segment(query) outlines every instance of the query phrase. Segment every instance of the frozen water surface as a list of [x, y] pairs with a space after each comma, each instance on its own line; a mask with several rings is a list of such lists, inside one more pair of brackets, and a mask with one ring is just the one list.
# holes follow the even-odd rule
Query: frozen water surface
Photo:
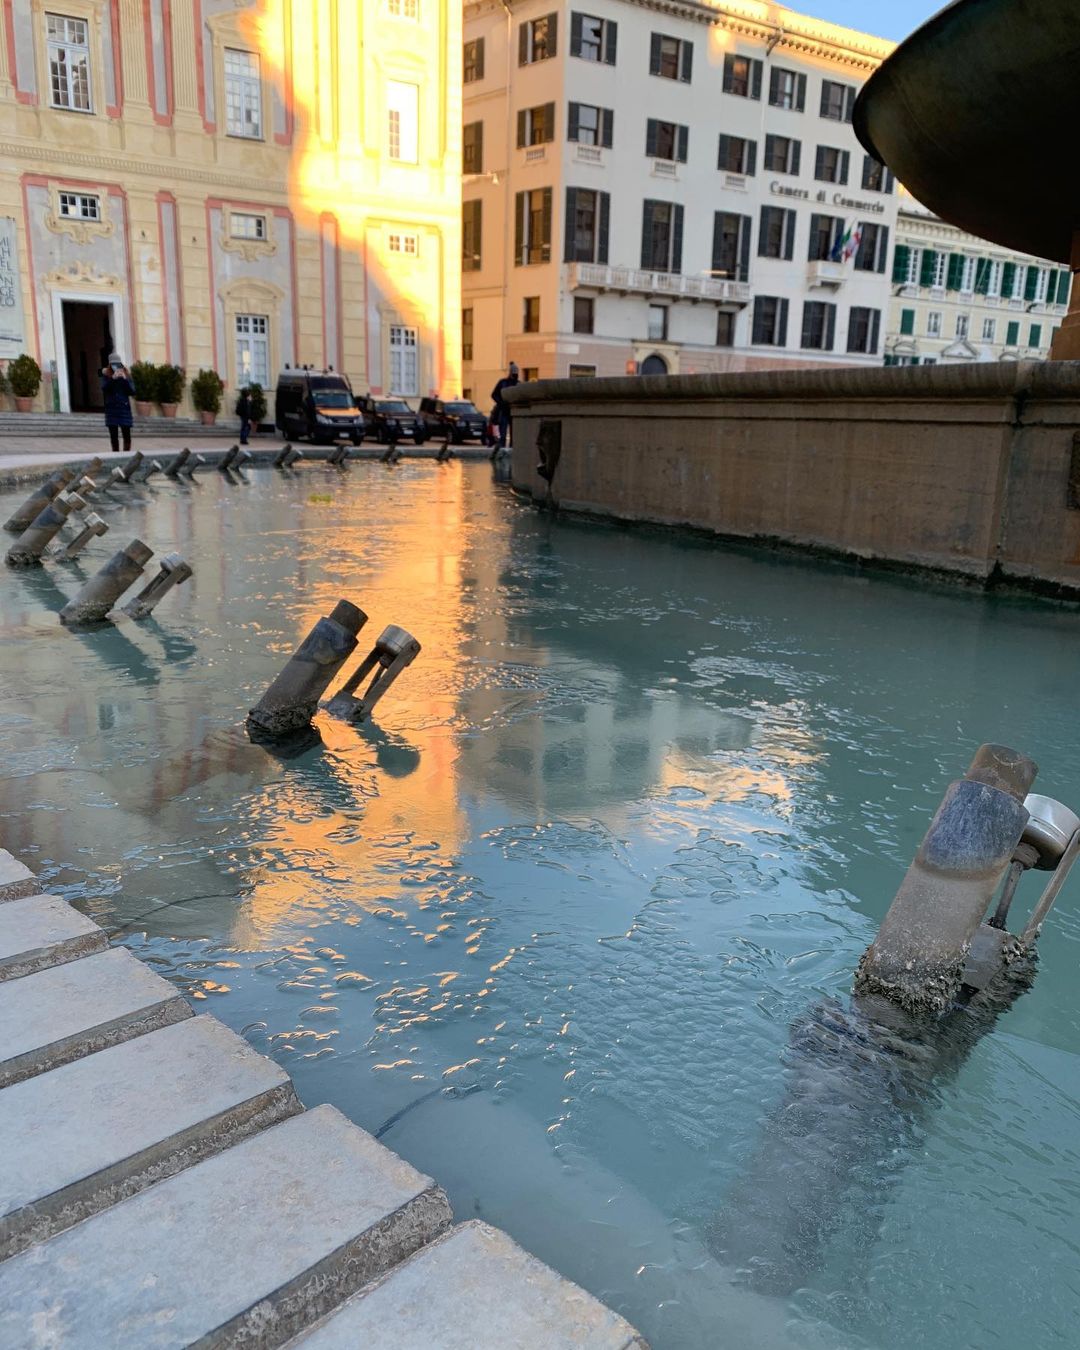
[[[147, 961], [291, 1071], [305, 1102], [331, 1101], [446, 1186], [459, 1218], [482, 1215], [625, 1314], [662, 1350], [696, 1347], [916, 1350], [1074, 1346], [1080, 1308], [1079, 893], [1070, 885], [1044, 939], [1041, 977], [936, 1096], [900, 1160], [868, 1149], [867, 1201], [881, 1200], [881, 1219], [868, 1225], [850, 1196], [839, 1200], [824, 1264], [790, 1298], [754, 1294], [710, 1254], [707, 1234], [753, 1158], [765, 1118], [783, 1096], [789, 1027], [827, 994], [841, 997], [943, 790], [983, 739], [1015, 744], [1040, 762], [1039, 791], [1080, 803], [1075, 611], [917, 587], [675, 538], [545, 518], [493, 486], [487, 465], [304, 466], [295, 480], [256, 470], [244, 486], [207, 473], [201, 486], [136, 488], [81, 566], [2, 576], [1, 840]], [[425, 651], [381, 705], [378, 727], [356, 728], [319, 716], [321, 743], [286, 761], [251, 746], [234, 730], [312, 621], [345, 596], [372, 615], [368, 636], [394, 621], [418, 635]], [[54, 615], [83, 577], [134, 535], [190, 559], [197, 574], [146, 623], [79, 634], [62, 630]]]

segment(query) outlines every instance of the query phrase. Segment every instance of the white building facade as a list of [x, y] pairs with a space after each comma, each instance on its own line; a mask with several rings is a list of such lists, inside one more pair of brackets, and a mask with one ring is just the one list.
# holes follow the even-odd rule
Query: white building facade
[[857, 91], [894, 45], [772, 5], [675, 3], [646, 0], [511, 0], [466, 4], [464, 32], [463, 383], [482, 402], [507, 360], [515, 360], [529, 378], [637, 372], [701, 373], [792, 365], [881, 364], [890, 296], [898, 200], [891, 174], [862, 151], [851, 128], [851, 113]]
[[1072, 274], [1059, 264], [1007, 250], [967, 234], [933, 215], [907, 194], [901, 191], [892, 274], [893, 290], [885, 342], [884, 364], [907, 365], [1029, 359], [1046, 359], [1055, 333], [1067, 311]]

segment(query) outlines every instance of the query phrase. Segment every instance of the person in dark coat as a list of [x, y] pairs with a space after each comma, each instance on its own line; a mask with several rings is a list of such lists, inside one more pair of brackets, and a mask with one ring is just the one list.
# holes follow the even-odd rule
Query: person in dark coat
[[245, 386], [241, 391], [238, 398], [235, 411], [240, 420], [240, 432], [239, 443], [247, 446], [251, 423], [252, 406], [249, 389]]
[[131, 431], [133, 420], [130, 400], [135, 393], [128, 369], [117, 352], [112, 352], [109, 358], [109, 365], [101, 371], [101, 386], [104, 402], [105, 419], [110, 438], [112, 452], [120, 452], [120, 432], [123, 436], [123, 448], [126, 454], [131, 448]]
[[519, 371], [516, 363], [510, 362], [507, 375], [498, 381], [491, 394], [494, 404], [494, 418], [498, 427], [498, 448], [505, 448], [511, 429], [512, 422], [510, 407], [504, 400], [503, 393], [508, 388], [516, 386], [519, 382]]

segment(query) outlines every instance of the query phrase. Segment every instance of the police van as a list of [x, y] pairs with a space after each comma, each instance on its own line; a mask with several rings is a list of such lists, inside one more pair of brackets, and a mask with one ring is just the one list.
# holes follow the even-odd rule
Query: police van
[[285, 439], [297, 440], [305, 437], [318, 444], [327, 444], [342, 439], [349, 439], [357, 446], [363, 441], [367, 422], [347, 377], [331, 370], [319, 372], [311, 369], [286, 367], [278, 377], [275, 396], [275, 424]]

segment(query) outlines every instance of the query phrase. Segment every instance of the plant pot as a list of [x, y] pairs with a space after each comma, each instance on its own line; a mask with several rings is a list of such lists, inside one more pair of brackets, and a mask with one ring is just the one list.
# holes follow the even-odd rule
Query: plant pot
[[160, 403], [162, 415], [167, 418], [176, 418], [179, 404], [174, 403]]
[[217, 413], [212, 411], [199, 410], [200, 422], [204, 425], [210, 426], [215, 424]]
[[23, 413], [33, 412], [34, 408], [34, 400], [31, 398], [22, 398], [17, 394], [15, 394], [15, 411]]
[[144, 418], [152, 416], [153, 404], [149, 401], [143, 401], [136, 399], [134, 405], [136, 415]]

